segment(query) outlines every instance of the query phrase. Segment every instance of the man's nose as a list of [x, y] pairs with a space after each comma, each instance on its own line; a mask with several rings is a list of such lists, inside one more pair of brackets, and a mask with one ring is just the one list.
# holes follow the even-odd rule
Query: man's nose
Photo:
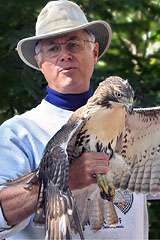
[[70, 52], [66, 47], [66, 44], [65, 46], [61, 46], [60, 59], [60, 61], [71, 60], [72, 60], [72, 56]]

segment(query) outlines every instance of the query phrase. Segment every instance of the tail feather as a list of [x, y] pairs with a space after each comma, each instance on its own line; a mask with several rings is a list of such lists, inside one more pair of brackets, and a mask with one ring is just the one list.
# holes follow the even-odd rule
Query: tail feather
[[104, 220], [103, 211], [103, 201], [105, 201], [101, 198], [100, 197], [99, 192], [97, 197], [96, 194], [97, 196], [97, 192], [94, 192], [94, 197], [93, 199], [93, 195], [91, 195], [88, 201], [88, 207], [87, 211], [88, 209], [89, 220], [91, 227], [93, 231], [93, 232], [97, 232], [99, 230], [103, 227]]
[[105, 219], [106, 219], [109, 226], [117, 226], [118, 224], [118, 218], [114, 205], [112, 201], [106, 201], [105, 215]]
[[[75, 195], [77, 199], [78, 208], [80, 209], [80, 213], [82, 217], [82, 221], [88, 218], [91, 227], [94, 232], [95, 232], [102, 228], [104, 223], [104, 220], [106, 220], [109, 226], [114, 226], [118, 225], [118, 218], [113, 202], [106, 200], [102, 199], [100, 196], [100, 192], [99, 187], [95, 184], [93, 184], [86, 188], [86, 191], [76, 191]], [[83, 202], [87, 203], [86, 207]], [[78, 200], [81, 199], [81, 201]]]
[[70, 190], [68, 188], [67, 192], [60, 191], [52, 182], [49, 182], [46, 190], [45, 211], [45, 219], [46, 225], [45, 223], [46, 229], [46, 239], [63, 239], [63, 237], [66, 237], [66, 239], [71, 239], [70, 231], [71, 232], [70, 226], [69, 215], [73, 215], [74, 220], [78, 231], [80, 235], [81, 239], [84, 239], [81, 225], [79, 218], [79, 215], [77, 207], [76, 207], [74, 199]]

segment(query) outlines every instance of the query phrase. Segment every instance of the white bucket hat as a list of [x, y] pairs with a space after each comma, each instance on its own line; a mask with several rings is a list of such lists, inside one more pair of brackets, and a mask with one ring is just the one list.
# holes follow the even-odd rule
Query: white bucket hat
[[112, 33], [109, 24], [104, 21], [99, 20], [90, 22], [86, 19], [85, 15], [78, 5], [70, 1], [64, 0], [60, 0], [58, 1], [54, 1], [48, 2], [46, 6], [42, 10], [39, 15], [37, 19], [36, 28], [36, 34], [35, 36], [23, 39], [17, 44], [18, 52], [20, 57], [26, 64], [35, 69], [40, 70], [34, 57], [35, 55], [35, 47], [37, 42], [42, 39], [64, 35], [78, 30], [85, 29], [91, 31], [95, 35], [95, 39], [99, 44], [99, 59], [103, 55], [110, 45]]

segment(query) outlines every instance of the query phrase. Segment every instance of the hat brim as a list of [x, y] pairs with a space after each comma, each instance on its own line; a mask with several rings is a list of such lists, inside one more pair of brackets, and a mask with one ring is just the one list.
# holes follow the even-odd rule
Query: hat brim
[[80, 30], [84, 29], [88, 30], [94, 34], [95, 35], [95, 39], [99, 44], [99, 54], [98, 58], [102, 57], [102, 56], [108, 48], [110, 44], [112, 36], [111, 28], [110, 28], [109, 24], [104, 21], [98, 20], [96, 21], [90, 22], [71, 29], [62, 29], [58, 32], [50, 33], [44, 35], [31, 37], [23, 39], [18, 43], [17, 47], [20, 58], [29, 66], [37, 70], [40, 70], [34, 57], [35, 55], [35, 47], [38, 40], [45, 39], [47, 38], [60, 36], [66, 34]]

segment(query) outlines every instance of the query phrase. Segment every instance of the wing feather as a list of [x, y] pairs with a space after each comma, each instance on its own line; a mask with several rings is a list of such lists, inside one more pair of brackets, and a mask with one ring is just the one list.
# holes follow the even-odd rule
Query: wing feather
[[122, 156], [125, 161], [129, 167], [131, 172], [131, 176], [123, 175], [120, 182], [120, 188], [123, 190], [128, 188], [131, 191], [146, 193], [150, 192], [150, 193], [154, 194], [159, 191], [160, 183], [160, 107], [155, 107], [153, 108], [146, 108], [134, 109], [133, 113], [127, 115], [126, 120], [125, 128], [119, 141], [118, 146], [119, 150], [118, 151]]
[[73, 214], [73, 218], [75, 222], [76, 228], [83, 240], [83, 234], [81, 225], [79, 219], [78, 211], [73, 197], [68, 185], [69, 171], [69, 161], [67, 151], [68, 144], [78, 130], [83, 124], [83, 120], [75, 121], [71, 121], [64, 125], [61, 129], [48, 143], [46, 148], [42, 159], [39, 166], [39, 172], [38, 176], [40, 185], [40, 193], [42, 190], [42, 197], [41, 204], [44, 210], [45, 215], [46, 229], [46, 238], [51, 239], [61, 239], [66, 235], [70, 240], [70, 230], [69, 215]]

